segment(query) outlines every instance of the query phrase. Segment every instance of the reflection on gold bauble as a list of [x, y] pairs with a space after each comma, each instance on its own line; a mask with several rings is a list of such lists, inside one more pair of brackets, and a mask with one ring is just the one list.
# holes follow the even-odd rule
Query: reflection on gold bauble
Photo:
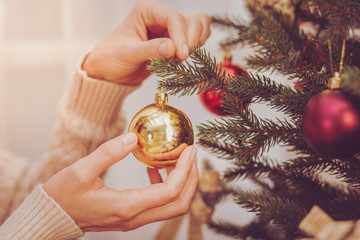
[[182, 151], [189, 145], [193, 144], [194, 136], [192, 125], [188, 117], [180, 110], [166, 104], [167, 100], [167, 95], [161, 92], [156, 95], [155, 103], [147, 106], [138, 112], [131, 121], [129, 128], [129, 132], [135, 132], [138, 137], [138, 143], [133, 152], [136, 158], [147, 165], [154, 168], [162, 168], [175, 165]]

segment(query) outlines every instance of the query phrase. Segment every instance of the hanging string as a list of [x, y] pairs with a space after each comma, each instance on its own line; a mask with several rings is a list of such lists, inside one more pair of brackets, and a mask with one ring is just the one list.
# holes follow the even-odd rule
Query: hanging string
[[[345, 55], [346, 43], [346, 39], [343, 39], [342, 49], [340, 63], [339, 69], [339, 73], [340, 75], [343, 69], [344, 59]], [[332, 52], [331, 42], [329, 38], [327, 41], [328, 43], [329, 52], [330, 62], [330, 66], [332, 75], [335, 75], [334, 68]]]
[[331, 73], [332, 75], [336, 74], [334, 72], [333, 62], [332, 51], [331, 43], [330, 39], [327, 40], [328, 44], [329, 53], [330, 61], [330, 65]]
[[343, 39], [342, 51], [341, 56], [339, 71], [340, 75], [342, 71], [343, 70], [343, 66], [345, 54], [346, 40], [347, 39]]
[[334, 71], [333, 61], [331, 43], [329, 39], [328, 38], [328, 43], [330, 59], [330, 66], [333, 77], [329, 79], [328, 83], [328, 87], [331, 89], [334, 89], [341, 88], [343, 81], [340, 75], [343, 69], [345, 53], [346, 43], [346, 39], [344, 38], [343, 40], [341, 56], [339, 68], [339, 71], [335, 72]]

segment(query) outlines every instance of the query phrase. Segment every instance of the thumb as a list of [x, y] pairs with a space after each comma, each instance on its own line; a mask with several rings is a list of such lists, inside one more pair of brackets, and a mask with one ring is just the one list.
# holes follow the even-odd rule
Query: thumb
[[81, 170], [89, 179], [97, 177], [109, 167], [125, 157], [133, 150], [137, 143], [137, 135], [132, 132], [119, 136], [106, 142], [99, 146], [96, 150], [86, 157], [79, 160], [74, 163], [77, 165], [76, 168]]
[[146, 41], [142, 42], [141, 47], [138, 48], [139, 52], [138, 53], [143, 56], [141, 57], [145, 60], [148, 60], [149, 58], [156, 57], [163, 57], [168, 58], [174, 56], [176, 49], [175, 43], [170, 39], [168, 38], [156, 38]]

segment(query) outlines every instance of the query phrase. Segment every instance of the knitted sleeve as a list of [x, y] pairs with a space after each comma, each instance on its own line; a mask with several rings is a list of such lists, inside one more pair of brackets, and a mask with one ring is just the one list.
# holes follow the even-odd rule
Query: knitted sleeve
[[[122, 104], [125, 97], [137, 87], [123, 86], [108, 82], [90, 78], [79, 67], [68, 89], [60, 103], [60, 108], [57, 121], [54, 128], [52, 138], [48, 150], [40, 160], [30, 164], [21, 159], [12, 158], [11, 155], [7, 155], [2, 159], [0, 148], [0, 175], [3, 167], [6, 174], [6, 183], [0, 183], [0, 194], [1, 198], [0, 203], [0, 224], [14, 212], [24, 200], [26, 196], [33, 192], [29, 197], [36, 195], [41, 204], [45, 202], [48, 204], [57, 204], [53, 201], [49, 201], [49, 197], [45, 195], [42, 189], [33, 190], [39, 183], [43, 183], [57, 172], [67, 166], [79, 159], [86, 156], [102, 143], [122, 133], [125, 127], [125, 120], [119, 112]], [[20, 211], [27, 211], [26, 207], [23, 203]], [[34, 208], [40, 211], [43, 208]], [[16, 220], [20, 222], [21, 218]]]
[[0, 227], [0, 236], [2, 240], [28, 240], [32, 239], [41, 240], [57, 240], [74, 239], [83, 236], [83, 233], [70, 216], [61, 208], [59, 204], [46, 194], [41, 185], [38, 185], [32, 192], [31, 194], [26, 197], [24, 201]]

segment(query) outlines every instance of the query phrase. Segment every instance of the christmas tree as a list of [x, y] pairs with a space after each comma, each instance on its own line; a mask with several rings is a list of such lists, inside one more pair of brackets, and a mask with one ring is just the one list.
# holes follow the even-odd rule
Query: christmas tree
[[[222, 102], [227, 116], [203, 123], [197, 126], [197, 143], [218, 157], [219, 161], [230, 161], [234, 166], [221, 174], [225, 185], [217, 194], [203, 195], [209, 204], [215, 204], [230, 195], [239, 206], [256, 213], [256, 218], [246, 226], [239, 226], [225, 220], [220, 221], [213, 219], [209, 226], [217, 232], [241, 239], [297, 239], [305, 236], [298, 226], [313, 206], [317, 205], [336, 221], [360, 219], [360, 213], [360, 130], [360, 42], [357, 30], [360, 26], [360, 2], [356, 0], [315, 0], [263, 1], [259, 0], [255, 1], [248, 0], [248, 7], [252, 19], [246, 22], [235, 16], [212, 16], [213, 26], [229, 32], [229, 36], [221, 43], [221, 47], [226, 50], [250, 46], [254, 50], [246, 59], [247, 74], [230, 75], [225, 72], [223, 64], [202, 48], [191, 49], [190, 59], [182, 63], [174, 59], [153, 59], [148, 68], [163, 79], [158, 84], [169, 94], [185, 95], [200, 94], [208, 91], [221, 93]], [[286, 116], [282, 119], [271, 119], [258, 116], [251, 108], [254, 103], [266, 105]], [[293, 153], [291, 158], [284, 161], [267, 157], [265, 153], [280, 143]], [[251, 179], [261, 190], [254, 191], [244, 190], [232, 183], [239, 179]], [[264, 71], [278, 73], [284, 77], [280, 81], [264, 74]], [[329, 85], [334, 79], [338, 83]], [[311, 28], [305, 29], [305, 24]]]

